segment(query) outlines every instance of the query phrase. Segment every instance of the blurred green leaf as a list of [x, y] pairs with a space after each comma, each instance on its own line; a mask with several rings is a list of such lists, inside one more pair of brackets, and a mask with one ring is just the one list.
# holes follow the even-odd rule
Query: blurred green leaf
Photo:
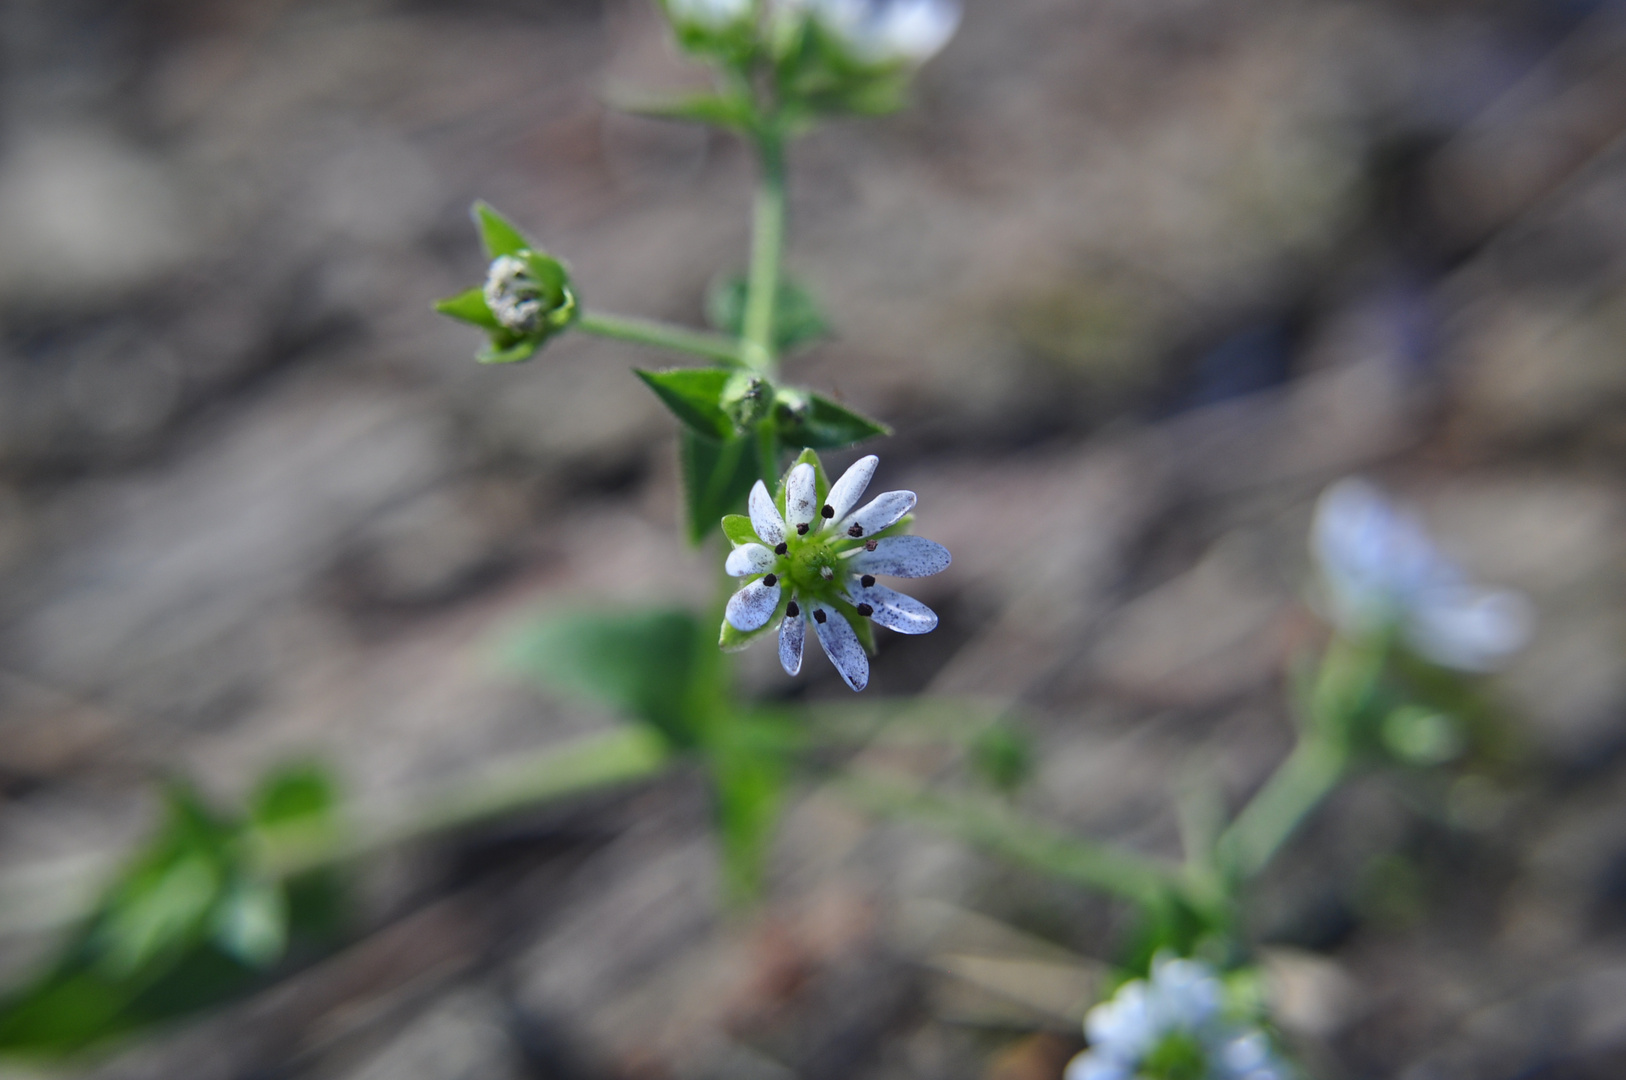
[[691, 430], [710, 439], [721, 441], [732, 438], [736, 433], [735, 423], [721, 406], [720, 399], [734, 372], [727, 368], [679, 368], [653, 372], [635, 369], [635, 374], [647, 384], [675, 416]]
[[801, 445], [815, 449], [828, 449], [848, 446], [872, 437], [892, 434], [890, 428], [817, 394], [805, 391], [789, 390], [780, 393], [775, 415], [780, 437], [789, 445]]
[[503, 255], [513, 255], [530, 250], [540, 252], [540, 248], [533, 245], [513, 223], [482, 199], [473, 203], [472, 214], [488, 258], [493, 260]]
[[709, 747], [707, 757], [713, 788], [713, 796], [727, 891], [736, 902], [748, 902], [760, 896], [767, 856], [783, 803], [789, 768], [778, 739], [753, 739], [754, 720], [738, 715], [720, 728], [729, 734], [720, 744]]
[[714, 523], [724, 515], [735, 513], [744, 506], [747, 496], [758, 477], [756, 455], [752, 436], [737, 436], [721, 441], [705, 438], [686, 427], [679, 430], [680, 465], [688, 536], [691, 543], [698, 544], [709, 535]]
[[505, 651], [510, 662], [553, 688], [579, 693], [612, 706], [649, 725], [679, 749], [697, 744], [725, 697], [724, 672], [709, 635], [691, 613], [680, 609], [615, 613], [583, 613], [546, 618], [515, 633]]
[[293, 825], [302, 827], [314, 823], [327, 823], [331, 821], [338, 803], [337, 787], [330, 770], [319, 761], [304, 761], [280, 766], [267, 773], [260, 781], [249, 803], [250, 820], [260, 828], [278, 828]]
[[1033, 752], [1031, 743], [1023, 733], [1003, 724], [994, 724], [979, 732], [970, 749], [970, 760], [978, 775], [997, 791], [1009, 794], [1020, 788], [1033, 773]]
[[741, 132], [748, 132], [756, 126], [755, 110], [751, 101], [743, 96], [703, 93], [681, 97], [646, 99], [618, 99], [613, 102], [614, 106], [622, 111], [654, 118], [692, 121]]
[[483, 288], [477, 286], [455, 295], [435, 302], [434, 308], [437, 312], [492, 332], [501, 332], [503, 328], [492, 313], [485, 300]]
[[[827, 336], [830, 330], [827, 321], [809, 292], [792, 281], [782, 280], [777, 291], [774, 321], [774, 334], [776, 349], [781, 352], [788, 352]], [[735, 336], [742, 334], [748, 293], [748, 281], [744, 276], [734, 275], [717, 279], [708, 290], [706, 301], [707, 320], [719, 331]]]

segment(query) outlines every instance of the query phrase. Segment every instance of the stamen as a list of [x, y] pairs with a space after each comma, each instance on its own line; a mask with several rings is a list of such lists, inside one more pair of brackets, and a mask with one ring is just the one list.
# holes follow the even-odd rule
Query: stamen
[[855, 538], [862, 536], [864, 531], [862, 526], [855, 523], [848, 530], [848, 535]]
[[791, 601], [787, 606], [786, 613], [787, 617], [792, 618], [797, 618], [800, 614], [800, 610], [798, 605], [795, 601]]
[[832, 581], [834, 577], [834, 573], [832, 568], [828, 566], [820, 566], [819, 572], [822, 579], [826, 581]]
[[829, 519], [834, 517], [834, 508], [829, 504], [825, 504], [822, 508], [821, 513], [823, 518]]
[[768, 573], [762, 580], [765, 586], [771, 587], [777, 584], [777, 576], [773, 573]]
[[786, 555], [789, 546], [783, 541], [775, 546], [774, 551], [776, 555]]
[[813, 613], [815, 621], [821, 624], [825, 623], [827, 620], [826, 612], [822, 609], [815, 609]]
[[796, 528], [798, 535], [806, 535], [809, 529], [809, 525], [806, 523], [799, 523]]
[[876, 581], [875, 577], [869, 574], [861, 575], [860, 582], [861, 586], [867, 589], [873, 587]]
[[867, 603], [861, 603], [856, 606], [857, 611], [861, 616], [868, 617], [873, 615], [874, 611], [873, 607]]
[[864, 547], [866, 551], [871, 552], [877, 551], [878, 543], [878, 539], [871, 539], [865, 543]]

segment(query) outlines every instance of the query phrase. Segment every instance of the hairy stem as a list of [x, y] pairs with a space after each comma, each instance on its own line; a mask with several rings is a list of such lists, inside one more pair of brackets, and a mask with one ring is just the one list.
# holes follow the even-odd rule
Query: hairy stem
[[784, 151], [781, 137], [769, 124], [756, 138], [761, 171], [754, 207], [752, 244], [746, 305], [743, 323], [743, 351], [746, 364], [772, 377], [776, 372], [775, 316], [785, 235], [786, 200]]
[[869, 811], [882, 816], [918, 820], [970, 844], [1054, 876], [1144, 904], [1155, 904], [1183, 886], [1177, 869], [1158, 861], [1063, 833], [1026, 818], [1007, 806], [985, 801], [943, 795], [900, 783], [848, 774], [835, 780], [835, 788]]
[[588, 311], [584, 311], [572, 325], [579, 331], [624, 341], [691, 354], [735, 366], [742, 364], [742, 349], [739, 342], [723, 335], [689, 329], [654, 320]]

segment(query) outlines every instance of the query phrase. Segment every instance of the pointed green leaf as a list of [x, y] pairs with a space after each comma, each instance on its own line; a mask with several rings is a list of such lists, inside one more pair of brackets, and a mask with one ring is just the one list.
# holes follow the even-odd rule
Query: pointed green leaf
[[749, 99], [740, 96], [703, 93], [676, 98], [635, 100], [631, 99], [614, 101], [614, 106], [622, 111], [654, 118], [691, 121], [746, 133], [755, 127], [755, 110]]
[[683, 486], [687, 534], [692, 544], [700, 544], [710, 532], [713, 523], [724, 515], [739, 512], [758, 476], [753, 441], [749, 436], [737, 436], [720, 442], [700, 436], [688, 427], [679, 429], [680, 468]]
[[654, 372], [635, 369], [635, 373], [649, 386], [676, 417], [695, 432], [714, 440], [727, 440], [735, 435], [735, 424], [720, 405], [720, 398], [733, 373], [729, 368], [680, 368]]
[[493, 259], [503, 255], [513, 255], [526, 250], [540, 250], [528, 240], [515, 225], [483, 200], [478, 200], [473, 204], [472, 213], [488, 258]]
[[481, 287], [474, 287], [456, 295], [437, 301], [434, 306], [435, 310], [440, 313], [490, 331], [502, 331], [502, 327], [488, 307]]
[[798, 443], [816, 449], [828, 449], [848, 446], [872, 437], [891, 434], [890, 428], [817, 394], [803, 391], [781, 392], [775, 416], [781, 438], [793, 445]]

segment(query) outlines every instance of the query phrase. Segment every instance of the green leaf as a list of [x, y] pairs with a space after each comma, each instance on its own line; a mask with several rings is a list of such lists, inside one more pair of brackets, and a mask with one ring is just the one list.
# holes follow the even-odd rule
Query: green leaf
[[726, 536], [733, 545], [737, 546], [749, 543], [762, 543], [761, 539], [757, 535], [749, 517], [744, 515], [730, 514], [722, 517], [722, 528]]
[[[829, 335], [829, 325], [809, 292], [792, 281], [782, 280], [777, 291], [774, 324], [774, 335], [777, 351], [788, 352]], [[708, 290], [705, 307], [708, 320], [717, 330], [738, 337], [743, 331], [749, 281], [744, 276], [734, 275], [715, 280]]]
[[781, 438], [792, 445], [799, 444], [816, 449], [828, 449], [848, 446], [872, 437], [891, 434], [890, 428], [817, 394], [803, 391], [781, 391], [775, 416]]
[[653, 372], [635, 369], [635, 373], [649, 386], [676, 417], [695, 432], [714, 440], [727, 440], [736, 434], [735, 424], [720, 404], [721, 396], [733, 373], [729, 368], [679, 368]]
[[509, 663], [553, 688], [578, 693], [610, 705], [656, 730], [676, 748], [695, 746], [724, 697], [723, 669], [707, 635], [692, 614], [682, 610], [658, 610], [607, 614], [576, 614], [549, 618], [524, 628], [511, 639], [505, 651]]
[[515, 225], [483, 200], [473, 203], [472, 214], [488, 258], [493, 260], [503, 255], [514, 255], [526, 250], [542, 251], [539, 247], [533, 245]]
[[993, 724], [977, 735], [970, 749], [971, 763], [977, 774], [995, 790], [1007, 794], [1014, 792], [1032, 775], [1034, 763], [1032, 743], [1022, 732], [1003, 724]]
[[261, 778], [249, 803], [250, 821], [259, 828], [279, 828], [293, 826], [324, 825], [332, 820], [338, 801], [337, 786], [329, 769], [318, 761], [311, 760], [286, 764], [275, 768]]
[[756, 124], [754, 107], [750, 100], [741, 96], [703, 93], [684, 97], [640, 100], [617, 100], [612, 104], [622, 111], [654, 118], [692, 121], [741, 132], [750, 132]]
[[493, 332], [502, 332], [503, 328], [488, 308], [482, 287], [474, 287], [456, 295], [436, 301], [434, 308], [437, 312]]
[[716, 820], [723, 857], [725, 884], [730, 895], [738, 904], [754, 900], [760, 895], [767, 857], [781, 810], [789, 771], [777, 738], [753, 739], [752, 718], [733, 717], [719, 729], [730, 733], [725, 741], [708, 749], [707, 760], [711, 777]]
[[691, 544], [699, 544], [709, 534], [712, 524], [724, 515], [739, 512], [758, 477], [753, 440], [750, 436], [736, 436], [720, 442], [703, 437], [686, 427], [679, 430], [680, 467], [683, 487], [687, 532]]

